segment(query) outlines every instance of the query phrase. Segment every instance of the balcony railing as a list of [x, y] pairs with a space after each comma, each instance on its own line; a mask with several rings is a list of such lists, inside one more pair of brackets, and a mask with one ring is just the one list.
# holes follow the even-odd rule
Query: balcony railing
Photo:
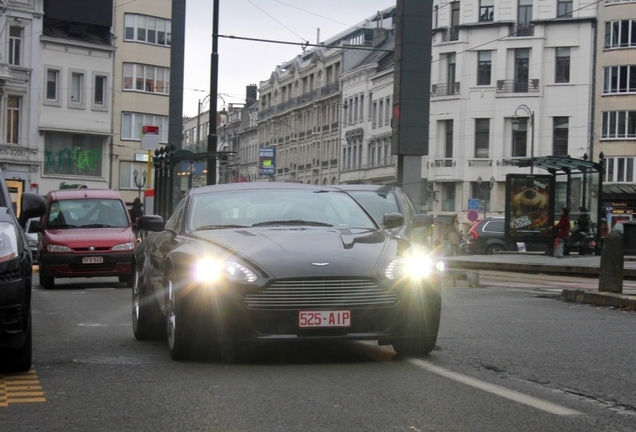
[[532, 79], [528, 81], [504, 80], [497, 80], [497, 93], [520, 93], [539, 92], [539, 79]]
[[460, 82], [456, 82], [452, 83], [445, 83], [433, 84], [431, 90], [431, 97], [451, 96], [460, 94]]
[[450, 28], [445, 30], [443, 34], [443, 40], [444, 42], [453, 41], [457, 41], [459, 38], [459, 30], [456, 28], [452, 27]]
[[532, 24], [519, 24], [519, 23], [514, 27], [513, 32], [510, 36], [517, 37], [523, 37], [534, 36], [534, 25]]

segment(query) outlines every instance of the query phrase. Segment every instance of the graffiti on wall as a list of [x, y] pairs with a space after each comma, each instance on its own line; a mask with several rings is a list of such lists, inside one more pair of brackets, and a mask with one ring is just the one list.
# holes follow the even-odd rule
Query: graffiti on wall
[[75, 147], [71, 149], [66, 147], [57, 151], [53, 151], [45, 149], [45, 173], [85, 175], [101, 175], [101, 152], [99, 148], [90, 149], [86, 149], [79, 147]]

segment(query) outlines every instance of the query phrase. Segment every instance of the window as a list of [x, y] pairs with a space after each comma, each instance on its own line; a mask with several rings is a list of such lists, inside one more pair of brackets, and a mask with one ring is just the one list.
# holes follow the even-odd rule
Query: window
[[171, 46], [171, 21], [163, 18], [148, 17], [143, 15], [133, 14], [125, 14], [125, 28], [124, 37], [126, 41], [134, 41], [147, 43], [156, 45]]
[[96, 75], [94, 81], [94, 97], [93, 104], [97, 106], [102, 106], [102, 107], [106, 105], [106, 93], [107, 77], [100, 75]]
[[70, 98], [71, 104], [82, 104], [83, 102], [84, 73], [72, 72], [71, 75], [71, 89]]
[[52, 101], [58, 101], [59, 82], [59, 78], [60, 72], [61, 71], [53, 69], [47, 69], [46, 80], [46, 99]]
[[494, 17], [494, 0], [480, 0], [479, 21], [493, 21]]
[[447, 65], [447, 87], [449, 95], [453, 94], [454, 85], [456, 78], [456, 57], [455, 53], [450, 53], [446, 55]]
[[557, 3], [557, 18], [565, 18], [563, 17], [572, 18], [573, 2], [572, 0], [558, 0]]
[[606, 139], [636, 139], [636, 111], [611, 111], [611, 112], [602, 112], [602, 125], [601, 138]]
[[511, 157], [527, 157], [528, 126], [528, 118], [518, 117], [519, 124], [516, 131], [513, 128], [512, 135], [512, 148]]
[[533, 6], [533, 0], [519, 0], [518, 9], [517, 36], [530, 36], [534, 35], [532, 22]]
[[378, 127], [382, 127], [384, 123], [383, 119], [384, 109], [384, 100], [382, 99], [379, 100], [378, 113], [378, 121], [377, 123]]
[[17, 96], [9, 96], [7, 100], [7, 131], [6, 142], [10, 144], [19, 144], [20, 117], [21, 98]]
[[124, 112], [122, 115], [122, 124], [121, 139], [126, 140], [141, 140], [142, 127], [145, 125], [154, 125], [159, 126], [160, 136], [160, 143], [168, 143], [168, 116], [158, 116], [149, 114], [131, 113]]
[[628, 93], [636, 92], [636, 65], [630, 65], [626, 66], [616, 66], [604, 68], [603, 90], [603, 94]]
[[100, 177], [102, 173], [102, 159], [104, 138], [99, 136], [53, 132], [46, 132], [44, 136], [44, 174], [78, 175], [85, 176]]
[[391, 99], [389, 95], [385, 100], [385, 126], [389, 126], [391, 121]]
[[604, 48], [615, 48], [636, 47], [636, 19], [630, 19], [632, 20], [627, 20], [607, 22], [605, 26], [605, 41]]
[[556, 58], [555, 83], [569, 83], [570, 79], [570, 48], [556, 48]]
[[442, 200], [442, 211], [455, 211], [456, 189], [456, 183], [443, 183], [442, 190], [443, 195]]
[[605, 178], [607, 182], [634, 182], [634, 157], [610, 157], [605, 160], [606, 174]]
[[477, 81], [477, 85], [490, 85], [491, 83], [492, 56], [492, 51], [478, 51], [478, 66]]
[[373, 102], [372, 113], [372, 128], [375, 129], [377, 124], [377, 101], [375, 101]]
[[568, 143], [569, 121], [569, 117], [553, 117], [553, 156], [567, 156], [568, 152]]
[[123, 68], [123, 90], [147, 92], [154, 93], [169, 94], [169, 90], [168, 86], [170, 73], [168, 68], [129, 63], [124, 63]]
[[475, 158], [489, 158], [489, 133], [490, 119], [475, 119]]
[[515, 49], [515, 77], [514, 82], [515, 92], [520, 93], [527, 93], [529, 89], [529, 65], [530, 49], [524, 48], [520, 49]]
[[9, 31], [9, 49], [8, 62], [10, 65], [19, 66], [21, 65], [22, 48], [23, 30], [21, 27], [15, 26], [10, 26]]
[[452, 120], [447, 120], [443, 121], [444, 125], [445, 133], [445, 149], [444, 158], [453, 158], [453, 120]]

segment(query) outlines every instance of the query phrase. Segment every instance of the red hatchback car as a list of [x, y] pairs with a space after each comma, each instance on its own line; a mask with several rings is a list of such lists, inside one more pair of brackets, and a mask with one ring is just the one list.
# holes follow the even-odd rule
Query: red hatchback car
[[39, 229], [40, 235], [39, 253], [40, 261], [39, 275], [40, 283], [45, 289], [53, 288], [55, 278], [89, 277], [102, 276], [115, 276], [132, 287], [132, 252], [136, 244], [136, 239], [126, 205], [119, 192], [112, 190], [88, 189], [70, 189], [50, 192], [46, 198], [46, 210]]

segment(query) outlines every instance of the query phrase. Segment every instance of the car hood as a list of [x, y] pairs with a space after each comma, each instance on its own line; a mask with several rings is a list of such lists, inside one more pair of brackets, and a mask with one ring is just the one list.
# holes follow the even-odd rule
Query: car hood
[[50, 229], [46, 230], [46, 238], [49, 243], [65, 245], [72, 248], [88, 246], [103, 247], [111, 247], [118, 244], [134, 241], [134, 236], [130, 227], [120, 227], [116, 228], [99, 228], [83, 229], [79, 228], [63, 229]]
[[391, 241], [385, 232], [374, 230], [355, 230], [328, 228], [300, 227], [261, 228], [203, 231], [196, 235], [230, 250], [254, 263], [275, 278], [314, 277], [336, 276], [341, 277], [372, 277], [378, 265], [387, 265], [394, 256], [393, 248], [389, 247]]

